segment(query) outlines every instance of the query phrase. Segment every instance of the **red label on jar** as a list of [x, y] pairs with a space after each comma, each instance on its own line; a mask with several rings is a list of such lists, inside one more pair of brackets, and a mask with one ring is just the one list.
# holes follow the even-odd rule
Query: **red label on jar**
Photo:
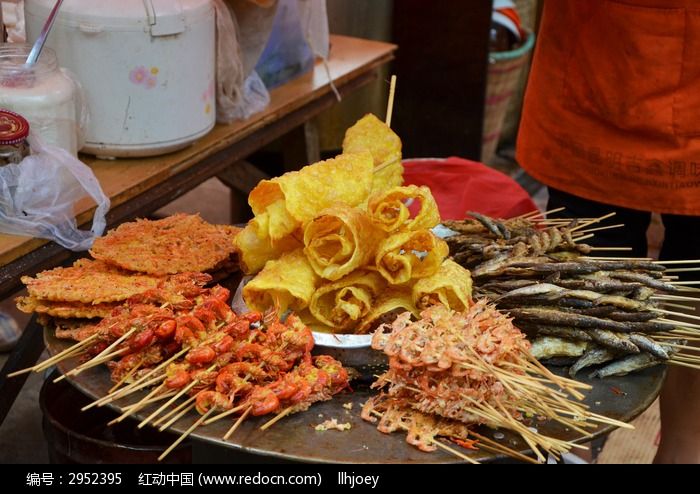
[[15, 113], [8, 110], [0, 109], [0, 145], [11, 145], [19, 143], [25, 140], [29, 133], [29, 124], [25, 118]]

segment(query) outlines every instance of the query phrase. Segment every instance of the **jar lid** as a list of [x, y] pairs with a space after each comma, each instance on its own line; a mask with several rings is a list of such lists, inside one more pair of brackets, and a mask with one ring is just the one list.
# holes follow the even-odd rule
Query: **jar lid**
[[0, 109], [0, 145], [11, 145], [20, 143], [28, 137], [29, 131], [29, 124], [27, 120], [20, 115], [8, 110]]

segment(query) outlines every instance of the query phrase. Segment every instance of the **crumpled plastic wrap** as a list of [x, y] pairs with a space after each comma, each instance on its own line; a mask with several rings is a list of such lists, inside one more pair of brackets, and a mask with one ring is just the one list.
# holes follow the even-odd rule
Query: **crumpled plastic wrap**
[[[269, 103], [270, 99], [267, 89], [256, 73], [246, 74], [243, 62], [244, 58], [240, 38], [240, 28], [237, 22], [233, 8], [229, 7], [223, 0], [214, 0], [216, 12], [217, 41], [217, 122], [222, 123], [230, 123], [236, 120], [245, 119], [265, 109]], [[271, 15], [274, 15], [274, 9], [271, 9]]]
[[[110, 206], [110, 201], [103, 191], [91, 168], [81, 162], [68, 152], [60, 148], [43, 144], [37, 136], [30, 135], [28, 142], [32, 150], [32, 155], [27, 157], [20, 163], [0, 167], [0, 232], [11, 234], [50, 239], [73, 251], [82, 251], [90, 248], [95, 238], [103, 234], [106, 224], [105, 216]], [[91, 230], [87, 231], [78, 229], [75, 217], [75, 204], [82, 199], [90, 197], [97, 204]]]
[[[217, 20], [217, 122], [222, 123], [230, 123], [236, 120], [248, 118], [252, 115], [265, 109], [270, 102], [269, 91], [254, 68], [270, 36], [280, 0], [214, 0]], [[288, 0], [296, 2], [293, 17], [289, 22], [297, 23], [302, 38], [309, 46], [313, 56], [321, 57], [325, 62], [329, 53], [329, 33], [325, 0]]]

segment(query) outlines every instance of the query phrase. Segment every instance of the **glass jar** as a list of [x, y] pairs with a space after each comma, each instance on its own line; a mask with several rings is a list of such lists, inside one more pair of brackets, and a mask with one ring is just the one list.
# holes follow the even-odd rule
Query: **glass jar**
[[77, 156], [79, 138], [79, 98], [77, 85], [58, 65], [55, 53], [45, 46], [37, 63], [30, 67], [24, 65], [32, 46], [17, 44], [0, 45], [0, 108], [6, 108], [22, 115], [28, 120], [34, 134], [39, 135], [45, 143], [60, 147]]
[[29, 123], [21, 116], [8, 110], [0, 109], [0, 167], [11, 164], [17, 164], [30, 154], [30, 150], [26, 140], [29, 133]]

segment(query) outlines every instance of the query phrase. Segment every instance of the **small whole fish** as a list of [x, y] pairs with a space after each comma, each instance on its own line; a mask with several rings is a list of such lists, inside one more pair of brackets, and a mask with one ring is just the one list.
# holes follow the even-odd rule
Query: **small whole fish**
[[584, 368], [608, 362], [614, 359], [617, 354], [609, 348], [597, 346], [588, 350], [569, 368], [569, 374], [572, 378]]
[[635, 354], [640, 353], [640, 349], [624, 334], [617, 334], [611, 331], [599, 329], [591, 329], [589, 332], [594, 341], [608, 348], [614, 349], [621, 353], [630, 354]]
[[623, 376], [629, 373], [655, 366], [664, 361], [648, 353], [641, 353], [639, 354], [626, 356], [607, 365], [597, 370], [591, 374], [591, 377], [603, 378], [613, 376]]
[[677, 292], [681, 290], [674, 285], [671, 285], [664, 282], [641, 273], [617, 272], [612, 272], [608, 274], [610, 277], [626, 281], [635, 281], [654, 289], [666, 292]]
[[548, 295], [559, 294], [568, 290], [552, 284], [544, 283], [536, 283], [524, 287], [515, 289], [501, 296], [496, 302], [503, 299], [521, 297], [526, 297], [542, 295]]
[[471, 216], [480, 222], [489, 232], [493, 233], [496, 237], [501, 238], [508, 240], [510, 237], [510, 233], [504, 225], [496, 220], [493, 219], [475, 212], [468, 212], [467, 214]]
[[587, 332], [577, 328], [561, 326], [552, 326], [532, 324], [519, 325], [521, 329], [528, 331], [528, 333], [545, 336], [552, 336], [566, 339], [584, 341], [592, 341], [593, 339]]
[[663, 360], [668, 360], [670, 357], [664, 348], [657, 342], [644, 335], [636, 333], [629, 333], [629, 340], [639, 348]]

